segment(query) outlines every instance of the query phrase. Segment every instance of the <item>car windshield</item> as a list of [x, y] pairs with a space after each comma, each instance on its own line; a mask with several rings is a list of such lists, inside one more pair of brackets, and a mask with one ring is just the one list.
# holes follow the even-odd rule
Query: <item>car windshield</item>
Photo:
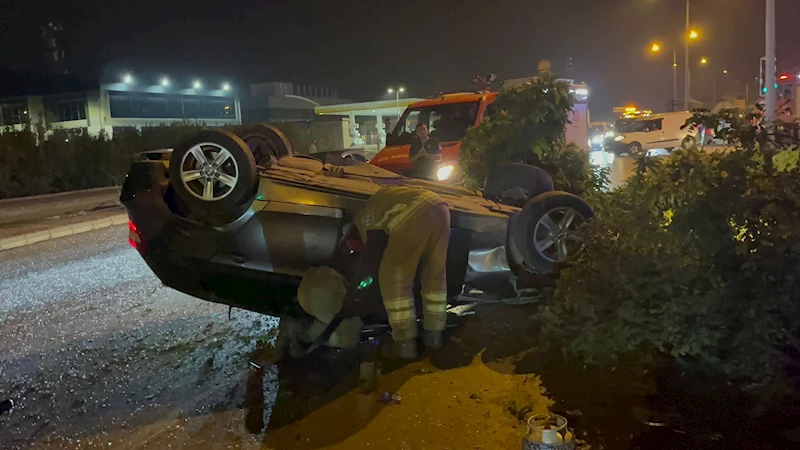
[[652, 127], [648, 127], [648, 124], [652, 121], [644, 119], [621, 119], [616, 122], [615, 127], [618, 133], [629, 133], [642, 131], [646, 131], [645, 128], [652, 129]]
[[422, 123], [428, 126], [431, 138], [435, 138], [442, 142], [455, 141], [461, 140], [465, 135], [468, 128], [474, 125], [479, 105], [478, 101], [468, 103], [455, 103], [429, 106], [418, 108], [410, 108], [406, 110], [392, 133], [393, 137], [400, 138], [412, 133], [418, 124]]

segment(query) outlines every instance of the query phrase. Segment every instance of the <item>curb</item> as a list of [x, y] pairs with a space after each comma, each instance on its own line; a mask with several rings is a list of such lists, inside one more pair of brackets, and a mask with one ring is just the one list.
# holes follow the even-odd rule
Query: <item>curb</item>
[[0, 239], [0, 251], [21, 247], [44, 241], [73, 235], [109, 227], [128, 223], [129, 219], [127, 214], [123, 213], [109, 217], [58, 227], [43, 231], [35, 232], [3, 239]]

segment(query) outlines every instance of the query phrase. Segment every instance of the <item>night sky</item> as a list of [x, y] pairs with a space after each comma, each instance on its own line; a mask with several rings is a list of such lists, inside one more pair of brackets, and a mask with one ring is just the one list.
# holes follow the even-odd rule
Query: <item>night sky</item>
[[[232, 1], [116, 0], [4, 0], [0, 23], [0, 68], [45, 71], [39, 27], [49, 21], [59, 21], [68, 32], [68, 67], [73, 75], [117, 81], [126, 69], [138, 77], [154, 80], [165, 73], [176, 82], [200, 77], [210, 83], [225, 79], [240, 87], [254, 81], [286, 81], [338, 88], [340, 96], [362, 101], [387, 97], [386, 87], [403, 84], [411, 97], [471, 87], [469, 81], [476, 74], [497, 73], [500, 80], [536, 74], [537, 61], [548, 58], [559, 75], [587, 82], [591, 91], [590, 106], [595, 120], [607, 118], [613, 106], [631, 102], [660, 111], [671, 94], [671, 42], [679, 44], [679, 89], [682, 93], [683, 50], [680, 41], [685, 20], [683, 0], [571, 0], [567, 1], [497, 0], [358, 1], [354, 0], [294, 1], [242, 0]], [[711, 98], [711, 68], [717, 72], [718, 94], [736, 90], [738, 80], [754, 83], [764, 46], [764, 0], [693, 0], [692, 21], [703, 37], [692, 48], [693, 65], [704, 55], [716, 66], [693, 70], [693, 95], [701, 100]], [[800, 67], [800, 0], [777, 0], [779, 66]], [[659, 58], [649, 54], [647, 48], [655, 38], [665, 47]], [[571, 73], [566, 61], [573, 60]]]

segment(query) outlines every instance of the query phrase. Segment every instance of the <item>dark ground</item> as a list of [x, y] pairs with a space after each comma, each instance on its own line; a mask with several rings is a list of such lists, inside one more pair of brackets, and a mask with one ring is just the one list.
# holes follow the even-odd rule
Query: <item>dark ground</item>
[[[673, 426], [649, 427], [636, 422], [632, 410], [647, 403], [630, 381], [647, 379], [647, 375], [616, 372], [601, 374], [585, 368], [576, 368], [536, 350], [540, 346], [531, 324], [536, 306], [479, 305], [477, 315], [457, 319], [447, 346], [424, 361], [394, 368], [384, 363], [382, 380], [374, 391], [359, 385], [359, 362], [370, 353], [369, 347], [347, 351], [327, 350], [318, 355], [273, 366], [268, 363], [277, 320], [236, 309], [229, 319], [227, 307], [200, 301], [163, 287], [126, 242], [126, 227], [115, 227], [0, 253], [0, 400], [13, 399], [16, 407], [0, 416], [0, 449], [11, 448], [340, 448], [445, 448], [499, 448], [498, 442], [519, 443], [524, 430], [517, 417], [548, 408], [566, 415], [581, 436], [595, 448], [621, 449], [626, 448], [793, 448], [773, 430], [754, 434], [734, 400], [706, 403], [672, 393], [651, 400], [665, 405], [665, 398], [692, 407], [710, 420], [673, 420]], [[400, 405], [384, 405], [377, 400], [384, 390], [404, 396]]]

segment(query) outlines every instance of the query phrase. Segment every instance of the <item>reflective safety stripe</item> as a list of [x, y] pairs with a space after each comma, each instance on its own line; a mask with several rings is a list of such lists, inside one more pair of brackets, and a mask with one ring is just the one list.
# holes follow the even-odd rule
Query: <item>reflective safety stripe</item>
[[438, 303], [447, 301], [447, 292], [426, 292], [428, 293], [423, 292], [422, 295], [424, 299], [430, 302], [434, 302]]
[[390, 323], [395, 322], [411, 320], [415, 318], [415, 311], [412, 309], [406, 309], [404, 310], [387, 310], [388, 318]]
[[433, 313], [445, 313], [446, 311], [446, 304], [444, 303], [434, 303], [432, 304], [430, 303], [426, 305], [426, 310]]
[[413, 306], [414, 302], [411, 297], [404, 297], [406, 298], [401, 298], [390, 300], [385, 300], [384, 305], [386, 309], [396, 309], [409, 308]]

